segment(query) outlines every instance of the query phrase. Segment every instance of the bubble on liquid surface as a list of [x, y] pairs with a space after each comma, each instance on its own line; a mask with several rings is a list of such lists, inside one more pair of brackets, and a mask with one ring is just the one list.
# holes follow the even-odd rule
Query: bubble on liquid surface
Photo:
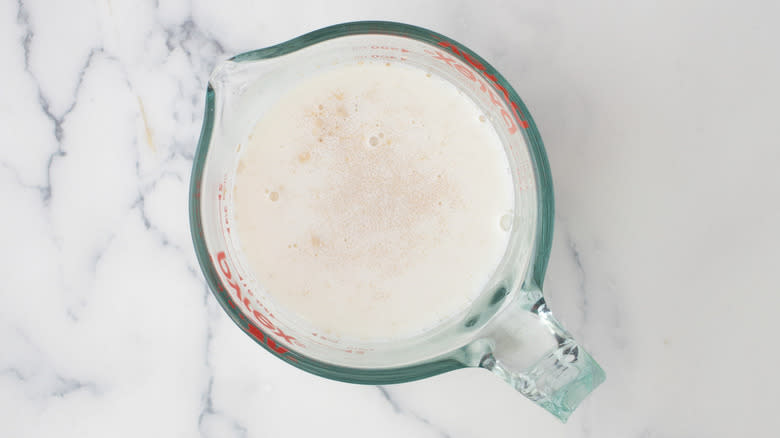
[[511, 213], [506, 213], [508, 214], [503, 215], [500, 220], [500, 225], [501, 229], [505, 231], [509, 231], [512, 227], [513, 217]]
[[278, 200], [279, 198], [279, 193], [274, 191], [269, 194], [269, 199], [274, 202]]
[[379, 144], [379, 138], [376, 136], [371, 136], [369, 139], [369, 143], [370, 145], [375, 147], [376, 146]]

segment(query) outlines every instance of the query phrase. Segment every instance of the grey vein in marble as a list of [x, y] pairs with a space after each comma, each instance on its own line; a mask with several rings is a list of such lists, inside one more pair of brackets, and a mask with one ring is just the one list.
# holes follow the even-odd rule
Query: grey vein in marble
[[405, 409], [391, 396], [389, 392], [384, 386], [378, 385], [376, 387], [395, 413], [399, 415], [408, 416], [423, 424], [437, 433], [441, 438], [450, 438], [450, 435], [439, 427], [435, 425], [429, 420], [415, 412]]

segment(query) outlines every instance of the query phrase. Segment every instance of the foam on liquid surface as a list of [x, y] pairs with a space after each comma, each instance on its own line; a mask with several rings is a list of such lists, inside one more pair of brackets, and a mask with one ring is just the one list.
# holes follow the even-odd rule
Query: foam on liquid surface
[[309, 322], [318, 331], [332, 336], [375, 340], [410, 336], [434, 326], [468, 306], [488, 280], [506, 249], [509, 233], [501, 218], [513, 210], [513, 190], [507, 160], [496, 132], [476, 105], [450, 84], [419, 69], [403, 66], [365, 63], [324, 71], [304, 80], [260, 119], [245, 143], [236, 173], [235, 213], [240, 244], [254, 276], [282, 310]]

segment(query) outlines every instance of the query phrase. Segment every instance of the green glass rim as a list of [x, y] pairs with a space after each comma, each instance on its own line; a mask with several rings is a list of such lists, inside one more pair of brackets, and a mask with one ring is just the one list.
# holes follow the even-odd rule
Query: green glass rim
[[[410, 38], [439, 48], [444, 42], [464, 53], [484, 66], [484, 72], [496, 78], [494, 82], [506, 89], [511, 101], [517, 104], [527, 125], [524, 130], [536, 182], [537, 200], [537, 222], [533, 261], [528, 278], [537, 287], [541, 287], [551, 250], [554, 210], [552, 183], [549, 165], [541, 137], [528, 109], [512, 87], [500, 73], [481, 57], [463, 45], [447, 37], [424, 28], [396, 22], [378, 21], [362, 21], [338, 24], [317, 30], [276, 45], [239, 54], [228, 60], [234, 62], [250, 62], [282, 56], [327, 40], [353, 35], [389, 35]], [[275, 339], [264, 327], [255, 324], [239, 310], [239, 305], [227, 291], [227, 287], [221, 280], [205, 241], [201, 211], [201, 184], [214, 126], [215, 92], [209, 83], [207, 87], [203, 123], [192, 167], [189, 195], [189, 211], [190, 231], [198, 261], [210, 289], [222, 308], [239, 327], [258, 344], [275, 355], [280, 355], [262, 340], [266, 338]], [[340, 381], [363, 384], [387, 384], [411, 381], [466, 367], [463, 363], [451, 355], [423, 363], [387, 368], [358, 368], [341, 366], [319, 361], [290, 348], [280, 357], [295, 366], [313, 374]]]

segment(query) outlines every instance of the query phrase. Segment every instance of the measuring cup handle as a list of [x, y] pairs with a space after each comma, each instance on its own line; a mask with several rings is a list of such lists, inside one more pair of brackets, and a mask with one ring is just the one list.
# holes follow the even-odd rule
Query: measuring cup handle
[[525, 396], [550, 412], [564, 423], [585, 397], [605, 380], [605, 373], [589, 354], [567, 333], [553, 316], [539, 290], [526, 293], [526, 299], [519, 299], [501, 314], [487, 337], [490, 346], [480, 360], [479, 365], [500, 377]]

